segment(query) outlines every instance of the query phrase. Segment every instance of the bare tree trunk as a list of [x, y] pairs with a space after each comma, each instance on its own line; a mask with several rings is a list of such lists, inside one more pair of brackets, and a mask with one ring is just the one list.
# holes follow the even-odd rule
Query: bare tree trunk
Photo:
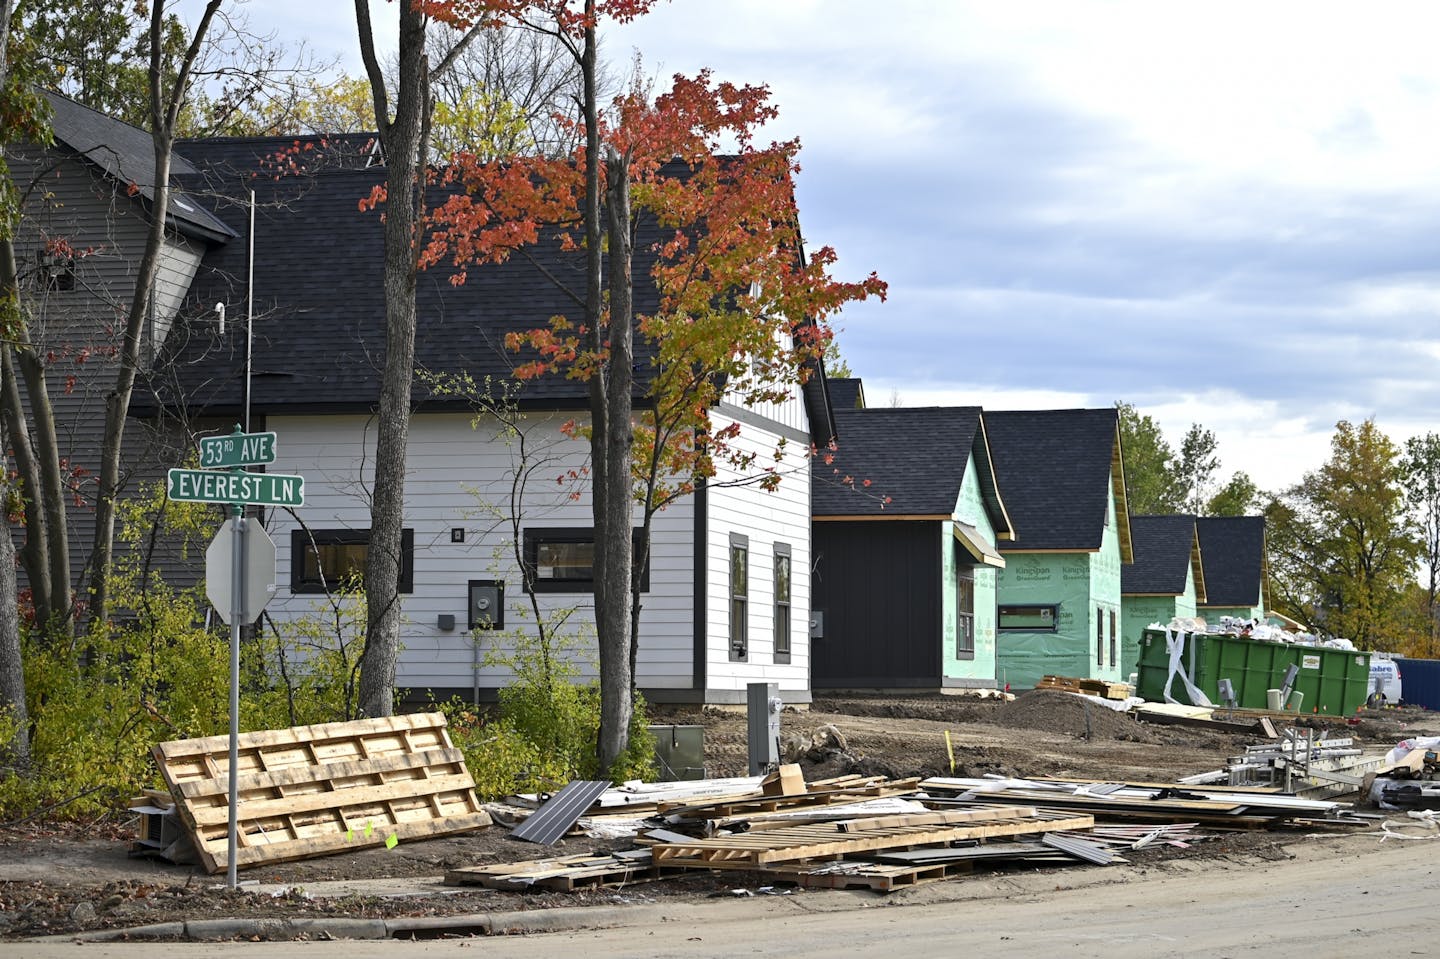
[[141, 358], [142, 335], [153, 304], [155, 279], [164, 242], [170, 190], [169, 181], [174, 137], [192, 69], [221, 0], [209, 0], [179, 66], [172, 89], [164, 89], [162, 45], [166, 8], [164, 0], [156, 0], [151, 9], [149, 82], [151, 106], [151, 128], [154, 162], [154, 193], [145, 248], [136, 274], [135, 287], [126, 319], [116, 384], [106, 398], [105, 434], [101, 452], [93, 550], [90, 562], [89, 621], [102, 624], [108, 615], [108, 576], [114, 541], [114, 522], [121, 468], [121, 450], [131, 396]]
[[404, 508], [404, 477], [411, 406], [416, 320], [417, 228], [423, 201], [419, 180], [428, 98], [428, 61], [425, 48], [426, 18], [411, 3], [400, 4], [399, 76], [393, 120], [387, 120], [383, 77], [375, 60], [365, 0], [356, 0], [357, 21], [387, 163], [387, 197], [385, 209], [385, 253], [386, 351], [380, 397], [369, 545], [366, 562], [367, 632], [360, 663], [359, 712], [367, 717], [392, 714], [400, 622], [399, 586]]
[[[19, 623], [14, 548], [8, 521], [8, 501], [9, 485], [0, 483], [0, 493], [5, 494], [0, 504], [0, 710], [16, 726], [16, 735], [7, 743], [0, 742], [0, 758], [22, 773], [29, 769], [29, 728]], [[10, 225], [19, 211], [0, 211], [5, 224], [0, 230], [3, 235], [3, 247], [0, 251], [0, 301], [5, 304], [6, 312], [18, 315], [18, 292]], [[12, 8], [11, 0], [0, 0], [0, 90], [9, 87], [8, 57], [9, 31]], [[1, 395], [18, 394], [13, 382], [13, 371], [7, 362], [0, 370], [5, 382]], [[9, 461], [0, 447], [0, 477], [4, 476]], [[0, 142], [0, 159], [3, 159], [5, 143]]]
[[632, 399], [634, 353], [632, 324], [631, 253], [628, 158], [611, 149], [606, 156], [606, 205], [609, 246], [609, 307], [607, 377], [603, 429], [594, 430], [599, 444], [595, 459], [605, 461], [603, 487], [598, 479], [594, 489], [594, 508], [597, 522], [595, 571], [597, 616], [603, 602], [606, 628], [599, 632], [599, 661], [602, 693], [599, 762], [604, 774], [627, 748], [633, 704], [634, 679], [631, 664], [633, 559], [632, 517], [632, 466], [633, 448]]

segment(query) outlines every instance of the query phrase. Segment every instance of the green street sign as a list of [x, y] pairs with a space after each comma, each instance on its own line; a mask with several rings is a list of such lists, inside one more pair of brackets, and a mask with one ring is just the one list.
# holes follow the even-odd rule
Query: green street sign
[[199, 442], [200, 465], [205, 468], [220, 468], [270, 464], [276, 461], [276, 433], [272, 432], [249, 433], [239, 433], [201, 438]]
[[304, 501], [303, 488], [304, 476], [285, 474], [227, 472], [185, 469], [170, 469], [168, 475], [167, 491], [170, 499], [180, 501], [287, 506], [302, 506]]

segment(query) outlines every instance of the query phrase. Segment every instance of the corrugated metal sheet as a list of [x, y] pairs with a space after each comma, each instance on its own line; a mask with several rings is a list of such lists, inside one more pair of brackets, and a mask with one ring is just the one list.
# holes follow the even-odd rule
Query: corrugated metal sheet
[[546, 845], [552, 844], [565, 834], [590, 807], [599, 795], [611, 786], [610, 781], [572, 781], [563, 788], [511, 833], [511, 837]]

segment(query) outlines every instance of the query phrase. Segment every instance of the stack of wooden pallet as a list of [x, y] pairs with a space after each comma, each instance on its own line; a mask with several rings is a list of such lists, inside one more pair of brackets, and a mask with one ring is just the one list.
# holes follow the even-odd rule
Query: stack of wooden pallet
[[[241, 734], [239, 741], [237, 867], [285, 861], [460, 832], [491, 825], [474, 792], [474, 782], [459, 750], [452, 745], [442, 713], [406, 715]], [[228, 736], [160, 743], [152, 752], [203, 866], [212, 873], [227, 869], [229, 786]]]

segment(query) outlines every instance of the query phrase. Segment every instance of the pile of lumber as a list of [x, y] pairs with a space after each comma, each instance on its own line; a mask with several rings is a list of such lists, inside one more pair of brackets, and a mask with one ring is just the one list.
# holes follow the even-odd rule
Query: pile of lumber
[[1107, 681], [1089, 678], [1044, 675], [1034, 688], [1091, 695], [1113, 700], [1122, 701], [1134, 696], [1134, 686], [1128, 683]]
[[[242, 868], [450, 834], [487, 826], [492, 822], [475, 795], [474, 782], [458, 749], [451, 743], [443, 714], [413, 714], [246, 733], [239, 736], [236, 866]], [[220, 736], [160, 743], [152, 750], [179, 818], [204, 868], [213, 873], [228, 869], [229, 773], [229, 737]]]
[[652, 791], [634, 785], [600, 794], [585, 812], [569, 810], [570, 821], [583, 824], [616, 812], [649, 816], [637, 839], [643, 847], [625, 852], [560, 857], [451, 869], [446, 883], [504, 889], [542, 888], [561, 890], [645, 881], [685, 871], [738, 872], [766, 885], [786, 884], [817, 888], [866, 888], [882, 892], [971, 871], [977, 863], [1025, 861], [1049, 864], [1118, 862], [1113, 839], [1090, 842], [1083, 834], [1095, 825], [1088, 813], [1041, 811], [1032, 806], [1007, 803], [978, 804], [966, 809], [932, 809], [918, 779], [848, 776], [805, 783], [797, 767], [785, 767], [768, 778], [665, 785]]
[[1188, 820], [1219, 829], [1268, 828], [1285, 824], [1363, 824], [1349, 803], [1301, 798], [1270, 787], [1194, 786], [1140, 782], [1111, 782], [1053, 779], [985, 779], [937, 777], [925, 780], [921, 786], [935, 798], [931, 802], [959, 806], [975, 803], [1017, 802], [1032, 803], [1041, 808], [1089, 813], [1101, 821], [1175, 822]]

